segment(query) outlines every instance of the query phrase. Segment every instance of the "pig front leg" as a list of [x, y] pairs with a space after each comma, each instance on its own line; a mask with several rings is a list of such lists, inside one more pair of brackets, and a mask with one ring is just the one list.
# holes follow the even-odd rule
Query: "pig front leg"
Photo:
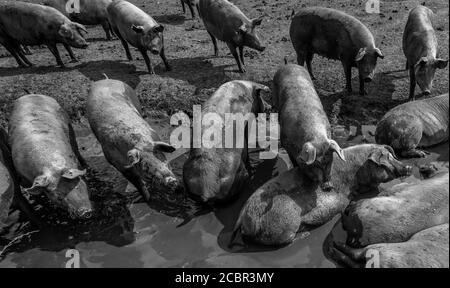
[[70, 46], [64, 43], [63, 45], [69, 54], [69, 55], [71, 59], [71, 63], [75, 63], [79, 61], [78, 60], [74, 54]]
[[245, 65], [244, 58], [244, 48], [245, 47], [241, 46], [239, 48], [239, 53], [240, 59], [242, 64]]
[[416, 83], [414, 67], [412, 65], [409, 69], [410, 81], [410, 87], [409, 100], [414, 101], [415, 99], [415, 89]]
[[359, 91], [359, 95], [363, 96], [368, 94], [365, 89], [365, 83], [364, 79], [361, 74], [360, 72], [359, 74], [359, 82], [360, 86]]
[[139, 192], [143, 198], [145, 202], [150, 203], [150, 201], [151, 201], [149, 192], [145, 186], [142, 182], [140, 178], [131, 170], [126, 170], [121, 172], [123, 173], [123, 174], [126, 179], [134, 185]]
[[346, 62], [343, 61], [342, 64], [343, 64], [346, 81], [346, 89], [348, 93], [352, 93], [352, 86], [351, 82], [352, 74], [351, 68], [352, 69], [351, 65]]
[[218, 56], [218, 51], [217, 40], [214, 36], [214, 35], [209, 32], [208, 33], [210, 36], [212, 40], [214, 48], [214, 56], [218, 57], [216, 56]]
[[186, 12], [185, 4], [183, 0], [180, 0], [181, 2], [183, 13], [184, 15]]
[[241, 62], [240, 58], [238, 54], [236, 45], [232, 43], [227, 43], [228, 48], [229, 46], [230, 51], [234, 57], [238, 65], [239, 71], [241, 73], [245, 73], [246, 71]]
[[146, 50], [142, 48], [140, 49], [139, 49], [145, 61], [149, 74], [153, 75], [155, 72], [150, 59], [148, 55]]
[[66, 67], [65, 66], [61, 59], [59, 51], [56, 45], [57, 44], [47, 44], [48, 49], [50, 50], [56, 59], [57, 63], [57, 65], [61, 67], [62, 68]]
[[165, 55], [165, 50], [163, 47], [160, 52], [160, 55], [161, 59], [162, 59], [167, 71], [171, 71], [172, 69], [168, 62], [168, 61]]
[[193, 6], [190, 2], [188, 5], [191, 13], [192, 18], [195, 19], [196, 16], [195, 13]]

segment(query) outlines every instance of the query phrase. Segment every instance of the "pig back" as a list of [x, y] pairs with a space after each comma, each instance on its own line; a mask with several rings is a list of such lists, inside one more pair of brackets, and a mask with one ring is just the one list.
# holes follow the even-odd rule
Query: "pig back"
[[25, 45], [33, 45], [43, 43], [47, 41], [55, 41], [60, 27], [63, 24], [70, 21], [67, 17], [57, 10], [51, 7], [44, 6], [30, 3], [18, 2], [6, 2], [0, 4], [0, 26], [2, 30], [14, 39]]
[[34, 94], [20, 97], [15, 102], [9, 125], [9, 130], [10, 142], [14, 164], [18, 172], [30, 182], [36, 177], [50, 171], [61, 171], [67, 168], [78, 168], [78, 162], [73, 150], [70, 142], [69, 119], [66, 113], [53, 98], [47, 96]]

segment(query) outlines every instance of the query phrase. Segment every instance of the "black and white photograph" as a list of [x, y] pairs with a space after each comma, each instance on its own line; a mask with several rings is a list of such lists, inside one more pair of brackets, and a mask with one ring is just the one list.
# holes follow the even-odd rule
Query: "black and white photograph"
[[0, 268], [174, 268], [167, 274], [152, 271], [170, 287], [230, 287], [234, 284], [270, 287], [282, 279], [281, 268], [449, 268], [449, 0], [16, 0], [0, 0]]

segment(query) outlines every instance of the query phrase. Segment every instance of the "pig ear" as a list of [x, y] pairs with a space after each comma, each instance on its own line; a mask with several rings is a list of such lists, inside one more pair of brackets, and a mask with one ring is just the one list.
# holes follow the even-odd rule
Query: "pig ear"
[[171, 153], [175, 151], [177, 149], [171, 145], [164, 142], [156, 142], [155, 141], [153, 150], [159, 150], [165, 153]]
[[384, 59], [384, 56], [379, 48], [375, 48], [375, 52], [376, 54], [379, 58]]
[[164, 31], [164, 27], [163, 25], [159, 25], [159, 26], [154, 27], [153, 30], [154, 31], [157, 33], [162, 33]]
[[141, 151], [137, 149], [133, 149], [129, 151], [128, 151], [127, 155], [128, 161], [128, 165], [123, 168], [129, 169], [136, 165], [137, 164], [141, 161]]
[[133, 24], [131, 27], [132, 30], [137, 33], [143, 33], [144, 31], [144, 27], [142, 26], [137, 26]]
[[333, 140], [329, 140], [330, 147], [329, 148], [329, 149], [337, 154], [341, 160], [346, 161], [343, 149], [339, 146], [337, 142]]
[[50, 178], [47, 176], [42, 175], [37, 177], [36, 177], [33, 182], [32, 187], [24, 189], [24, 191], [32, 195], [38, 195], [42, 193], [50, 184]]
[[399, 160], [394, 150], [391, 146], [387, 145], [383, 145], [386, 149], [387, 151], [388, 149], [389, 153], [391, 153], [394, 158], [394, 159]]
[[379, 166], [388, 166], [387, 163], [389, 161], [388, 157], [382, 150], [378, 149], [370, 154], [369, 159], [369, 161], [371, 161], [378, 165]]
[[362, 60], [366, 53], [366, 49], [365, 47], [360, 49], [359, 50], [355, 58], [356, 63], [357, 62]]
[[255, 27], [261, 25], [262, 21], [263, 21], [263, 17], [258, 17], [260, 18], [256, 18], [251, 20], [252, 26], [253, 27]]
[[299, 157], [306, 165], [310, 165], [315, 162], [316, 158], [316, 149], [312, 144], [311, 142], [308, 142], [304, 144], [301, 152]]
[[435, 67], [439, 69], [445, 69], [448, 64], [449, 60], [437, 59], [436, 60], [434, 64]]
[[69, 169], [65, 171], [61, 176], [66, 179], [70, 179], [68, 180], [74, 179], [78, 177], [84, 176], [86, 173], [86, 169], [82, 170], [74, 169]]
[[88, 30], [86, 29], [84, 25], [74, 22], [72, 23], [76, 26], [77, 30], [80, 30], [86, 33], [87, 34], [88, 34]]

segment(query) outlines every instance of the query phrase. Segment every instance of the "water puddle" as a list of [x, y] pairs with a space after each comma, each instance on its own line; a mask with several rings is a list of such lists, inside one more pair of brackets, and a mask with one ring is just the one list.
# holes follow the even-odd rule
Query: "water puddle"
[[[136, 194], [136, 189], [123, 178], [104, 158], [99, 144], [89, 129], [87, 124], [83, 123], [75, 128], [81, 152], [91, 168], [90, 172], [93, 176], [89, 183], [102, 193], [98, 196], [99, 206], [107, 217], [98, 222], [81, 225], [69, 225], [56, 231], [33, 233], [10, 246], [5, 257], [0, 263], [0, 267], [64, 267], [68, 259], [65, 252], [69, 249], [77, 249], [80, 253], [81, 267], [335, 267], [334, 263], [328, 260], [323, 254], [323, 243], [340, 216], [319, 228], [303, 234], [291, 245], [278, 249], [259, 247], [243, 247], [237, 246], [230, 250], [228, 245], [232, 229], [241, 208], [244, 203], [254, 190], [268, 180], [289, 169], [291, 165], [285, 152], [281, 151], [277, 159], [260, 161], [256, 152], [251, 155], [251, 163], [256, 175], [249, 181], [237, 200], [227, 207], [221, 207], [210, 213], [197, 217], [185, 225], [177, 228], [183, 219], [162, 209], [151, 208], [145, 203], [131, 203]], [[367, 142], [374, 142], [373, 135], [375, 127], [370, 126], [360, 127], [334, 127], [334, 138], [344, 147]], [[401, 180], [406, 182], [417, 181], [419, 165], [432, 162], [439, 167], [447, 169], [449, 165], [448, 144], [431, 149], [431, 153], [426, 159], [415, 159], [406, 161], [415, 167], [414, 176]], [[186, 150], [180, 150], [170, 155], [171, 164], [176, 174], [181, 175], [182, 167], [186, 157]], [[165, 141], [169, 138], [171, 127], [166, 121], [150, 121]], [[401, 181], [397, 180], [382, 186], [386, 188]], [[175, 194], [175, 198], [183, 196]]]

